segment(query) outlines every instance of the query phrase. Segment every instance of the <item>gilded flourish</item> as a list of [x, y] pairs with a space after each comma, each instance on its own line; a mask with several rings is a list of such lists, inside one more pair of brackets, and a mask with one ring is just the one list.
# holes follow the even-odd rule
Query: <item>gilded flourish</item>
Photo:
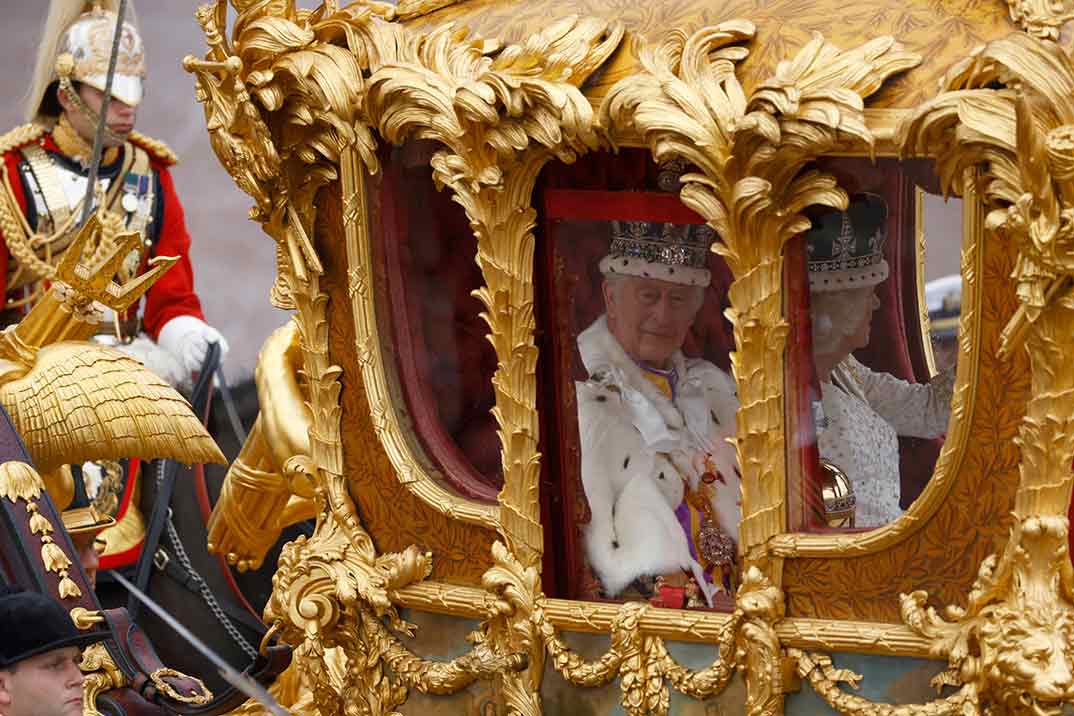
[[926, 605], [927, 594], [921, 590], [902, 597], [902, 617], [909, 626], [933, 641], [934, 654], [948, 657], [951, 670], [945, 682], [959, 684], [994, 710], [1012, 714], [1058, 713], [1074, 696], [1074, 621], [1074, 572], [1069, 558], [1067, 509], [1074, 480], [1069, 467], [1074, 456], [1074, 374], [1068, 357], [1074, 346], [1074, 226], [1074, 141], [1074, 64], [1059, 46], [1024, 34], [993, 42], [949, 72], [942, 95], [920, 109], [902, 130], [909, 151], [936, 153], [943, 183], [956, 190], [969, 167], [978, 169], [990, 211], [986, 224], [991, 233], [1015, 246], [1019, 255], [1012, 275], [1020, 305], [1001, 335], [1001, 355], [1028, 349], [1031, 371], [1031, 395], [1020, 431], [1020, 480], [1014, 506], [1015, 521], [1003, 552], [983, 559], [966, 607], [948, 607], [942, 617]]
[[496, 398], [494, 416], [500, 428], [504, 485], [499, 497], [501, 543], [492, 547], [495, 565], [483, 580], [486, 588], [501, 596], [500, 607], [485, 624], [485, 637], [498, 653], [527, 653], [529, 666], [523, 674], [504, 673], [504, 691], [510, 708], [520, 713], [539, 713], [544, 651], [529, 615], [541, 591], [538, 572], [543, 546], [538, 493], [540, 458], [537, 448], [539, 425], [536, 403], [537, 348], [534, 342], [533, 268], [535, 211], [532, 206], [532, 192], [540, 169], [553, 158], [569, 163], [598, 144], [590, 105], [578, 87], [617, 47], [624, 33], [620, 25], [595, 19], [568, 17], [531, 36], [524, 44], [502, 48], [446, 26], [427, 35], [405, 34], [396, 59], [378, 68], [369, 78], [368, 103], [370, 118], [387, 140], [399, 144], [409, 138], [433, 139], [443, 146], [432, 155], [433, 180], [441, 187], [449, 188], [468, 216], [478, 244], [476, 259], [486, 284], [474, 294], [482, 302], [499, 363], [492, 380]]
[[749, 54], [743, 44], [754, 36], [753, 24], [737, 19], [689, 35], [673, 30], [659, 47], [644, 47], [639, 55], [643, 71], [614, 85], [601, 108], [601, 122], [610, 132], [642, 135], [657, 161], [684, 159], [699, 171], [684, 176], [681, 198], [719, 233], [721, 240], [712, 249], [723, 256], [736, 279], [729, 292], [736, 348], [731, 360], [740, 402], [736, 440], [743, 487], [740, 547], [746, 558], [746, 574], [737, 599], [748, 617], [743, 626], [739, 660], [748, 671], [748, 709], [754, 715], [782, 710], [781, 648], [773, 625], [783, 616], [783, 596], [779, 588], [781, 562], [766, 555], [766, 541], [785, 530], [785, 447], [783, 433], [783, 354], [789, 328], [782, 314], [782, 250], [787, 240], [809, 227], [801, 211], [812, 204], [845, 207], [846, 196], [831, 176], [802, 169], [814, 158], [842, 147], [871, 147], [874, 140], [864, 123], [862, 98], [876, 92], [887, 77], [916, 65], [920, 59], [889, 38], [880, 38], [844, 53], [817, 35], [791, 60], [780, 63], [774, 77], [760, 84], [748, 98], [736, 76], [736, 65]]

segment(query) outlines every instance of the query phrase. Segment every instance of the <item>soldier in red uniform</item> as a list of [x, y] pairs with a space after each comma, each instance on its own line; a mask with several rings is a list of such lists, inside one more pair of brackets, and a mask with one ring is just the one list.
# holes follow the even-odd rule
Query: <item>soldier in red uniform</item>
[[[0, 172], [0, 283], [4, 300], [0, 325], [15, 323], [43, 293], [80, 222], [88, 186], [93, 142], [101, 112], [116, 21], [115, 1], [52, 0], [42, 40], [27, 112], [29, 123], [0, 136]], [[134, 131], [145, 78], [143, 42], [132, 22], [124, 22], [104, 131], [104, 150], [92, 202], [105, 228], [102, 244], [121, 231], [136, 231], [143, 237], [139, 249], [129, 254], [117, 278], [122, 282], [140, 275], [154, 256], [176, 256], [180, 259], [148, 292], [142, 304], [108, 321], [109, 333], [98, 337], [135, 357], [174, 386], [188, 385], [214, 341], [226, 352], [227, 344], [218, 331], [206, 323], [194, 285], [184, 213], [169, 170], [177, 158], [164, 144]], [[121, 523], [102, 534], [109, 545], [104, 558], [119, 553], [134, 555], [141, 540], [140, 518], [129, 507], [137, 490], [117, 464], [86, 465], [83, 480], [76, 477], [71, 495], [53, 495], [59, 507], [92, 505]]]

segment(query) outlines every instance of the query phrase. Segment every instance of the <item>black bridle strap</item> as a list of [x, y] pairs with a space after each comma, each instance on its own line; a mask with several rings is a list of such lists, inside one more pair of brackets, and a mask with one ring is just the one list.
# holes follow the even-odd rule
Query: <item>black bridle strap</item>
[[[142, 591], [146, 591], [162, 533], [170, 511], [170, 505], [178, 472], [179, 464], [176, 460], [164, 460], [159, 463], [161, 472], [153, 507], [146, 528], [145, 539], [135, 567], [135, 586]], [[190, 403], [196, 414], [204, 419], [212, 384], [212, 378], [220, 361], [220, 346], [211, 342], [195, 384]], [[136, 621], [142, 604], [132, 596], [128, 600], [128, 610], [132, 621]]]

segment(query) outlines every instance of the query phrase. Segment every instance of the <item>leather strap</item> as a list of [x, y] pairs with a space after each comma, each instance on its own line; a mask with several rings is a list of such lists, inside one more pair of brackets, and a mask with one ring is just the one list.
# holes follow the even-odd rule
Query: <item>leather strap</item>
[[[181, 586], [196, 596], [201, 597], [201, 583], [196, 579], [176, 560], [162, 547], [156, 552], [163, 558], [155, 561], [155, 566], [166, 575]], [[219, 605], [227, 617], [245, 626], [255, 633], [263, 636], [268, 629], [263, 622], [245, 609], [226, 601], [220, 601]]]
[[[72, 210], [60, 183], [52, 161], [43, 147], [36, 143], [25, 145], [21, 151], [29, 166], [38, 187], [45, 206], [38, 207], [38, 228], [40, 232], [42, 219], [49, 219], [49, 232], [65, 225], [72, 214]], [[61, 249], [65, 247], [54, 244], [54, 249]], [[41, 208], [47, 213], [42, 215]]]
[[[171, 501], [179, 466], [178, 462], [172, 459], [152, 463], [160, 466], [161, 474], [152, 510], [146, 528], [144, 544], [135, 567], [135, 584], [139, 590], [146, 592], [161, 535], [169, 515]], [[220, 360], [220, 347], [211, 343], [192, 393], [191, 402], [196, 415], [203, 415], [208, 405], [208, 397], [212, 384], [212, 377]], [[132, 594], [128, 600], [127, 610], [130, 614], [132, 620], [136, 620], [141, 610], [141, 604]], [[143, 474], [143, 487], [147, 484]]]

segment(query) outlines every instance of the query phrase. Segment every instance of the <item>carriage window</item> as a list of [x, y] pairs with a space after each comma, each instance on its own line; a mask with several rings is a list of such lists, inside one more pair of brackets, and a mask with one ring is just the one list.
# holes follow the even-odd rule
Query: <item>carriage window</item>
[[920, 190], [918, 197], [921, 218], [922, 264], [920, 271], [923, 283], [924, 302], [928, 317], [926, 339], [931, 352], [933, 372], [941, 372], [955, 366], [958, 352], [958, 325], [961, 308], [960, 243], [949, 239], [961, 233], [962, 200], [957, 198], [946, 199]]
[[672, 193], [551, 190], [545, 192], [544, 208], [550, 282], [547, 288], [546, 355], [551, 357], [545, 375], [552, 385], [539, 391], [553, 398], [546, 408], [555, 415], [557, 440], [549, 441], [547, 456], [558, 468], [556, 484], [572, 517], [561, 532], [571, 553], [564, 557], [587, 576], [575, 582], [568, 595], [574, 598], [647, 601], [661, 606], [704, 609], [728, 607], [737, 580], [736, 549], [739, 514], [739, 482], [733, 447], [724, 440], [735, 431], [736, 392], [728, 367], [732, 333], [723, 315], [730, 275], [723, 261], [710, 250], [716, 235]]
[[392, 329], [397, 372], [413, 427], [435, 469], [464, 496], [492, 502], [502, 484], [500, 445], [491, 411], [494, 403], [492, 377], [496, 367], [496, 354], [486, 338], [488, 327], [481, 317], [482, 305], [471, 293], [483, 285], [482, 273], [475, 262], [476, 242], [464, 212], [448, 191], [437, 191], [428, 165], [435, 146], [431, 143], [411, 142], [396, 150], [387, 167], [377, 195], [382, 230], [372, 234], [384, 267], [382, 275], [393, 320], [383, 322]]
[[[928, 268], [940, 273], [940, 290], [946, 295], [952, 279], [942, 278], [953, 272], [957, 288], [957, 259], [961, 244], [960, 214], [955, 207], [933, 202], [923, 190], [933, 187], [929, 165], [881, 159], [875, 166], [864, 159], [837, 159], [822, 167], [836, 174], [851, 196], [847, 210], [811, 210], [812, 228], [789, 247], [787, 260], [789, 313], [797, 324], [791, 334], [804, 338], [788, 349], [788, 403], [789, 467], [790, 523], [806, 528], [869, 528], [886, 524], [901, 515], [928, 483], [948, 425], [954, 374], [948, 362], [936, 373], [932, 359], [939, 332], [929, 336], [923, 284]], [[926, 234], [929, 252], [922, 256]]]

